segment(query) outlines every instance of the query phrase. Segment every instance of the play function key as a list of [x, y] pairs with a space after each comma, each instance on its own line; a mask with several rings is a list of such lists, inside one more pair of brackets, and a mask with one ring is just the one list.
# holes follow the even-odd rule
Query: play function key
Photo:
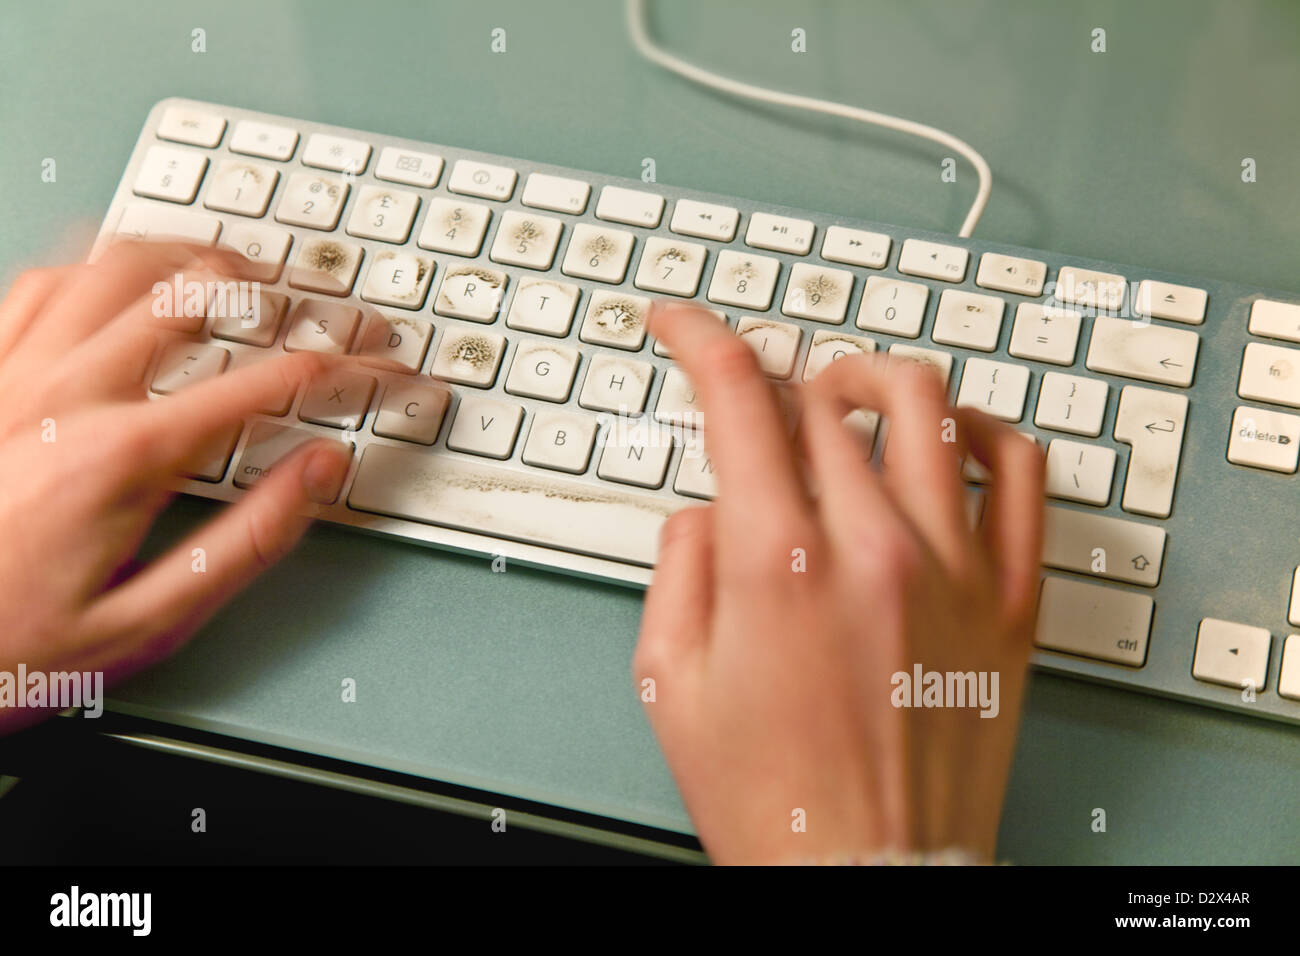
[[752, 247], [800, 255], [806, 255], [811, 248], [815, 227], [811, 221], [762, 213], [754, 213], [751, 217], [744, 243]]

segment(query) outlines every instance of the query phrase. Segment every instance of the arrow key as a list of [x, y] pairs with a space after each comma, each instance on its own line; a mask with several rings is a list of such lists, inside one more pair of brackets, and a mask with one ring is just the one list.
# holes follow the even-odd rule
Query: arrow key
[[1267, 629], [1207, 617], [1200, 622], [1192, 671], [1193, 676], [1198, 680], [1233, 687], [1250, 687], [1257, 691], [1262, 690], [1265, 683], [1272, 634]]

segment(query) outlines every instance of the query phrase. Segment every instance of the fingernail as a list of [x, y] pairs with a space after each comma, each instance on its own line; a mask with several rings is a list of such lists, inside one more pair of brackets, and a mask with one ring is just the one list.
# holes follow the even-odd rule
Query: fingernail
[[302, 473], [304, 488], [311, 500], [321, 504], [332, 504], [337, 498], [350, 461], [350, 454], [347, 448], [338, 443], [332, 443], [337, 447], [325, 447], [313, 452]]

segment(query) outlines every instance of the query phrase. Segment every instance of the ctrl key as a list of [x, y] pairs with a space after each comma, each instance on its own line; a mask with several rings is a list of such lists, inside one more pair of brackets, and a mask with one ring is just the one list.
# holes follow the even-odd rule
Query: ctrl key
[[1042, 648], [1135, 667], [1144, 666], [1154, 603], [1149, 596], [1073, 580], [1048, 576], [1044, 579], [1041, 591], [1035, 644]]
[[[242, 455], [233, 477], [234, 485], [243, 488], [251, 488], [259, 480], [269, 474], [273, 466], [303, 444], [324, 437], [315, 432], [258, 421], [252, 427]], [[334, 493], [320, 503], [333, 503], [337, 498], [339, 489], [334, 489]], [[355, 447], [349, 442], [340, 442], [351, 455]]]

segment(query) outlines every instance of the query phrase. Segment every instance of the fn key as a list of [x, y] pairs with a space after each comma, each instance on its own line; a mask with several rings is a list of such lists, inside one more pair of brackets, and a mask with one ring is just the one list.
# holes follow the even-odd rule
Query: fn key
[[1152, 599], [1145, 595], [1068, 579], [1049, 577], [1044, 578], [1041, 591], [1035, 644], [1042, 648], [1140, 668], [1145, 662], [1153, 605]]

